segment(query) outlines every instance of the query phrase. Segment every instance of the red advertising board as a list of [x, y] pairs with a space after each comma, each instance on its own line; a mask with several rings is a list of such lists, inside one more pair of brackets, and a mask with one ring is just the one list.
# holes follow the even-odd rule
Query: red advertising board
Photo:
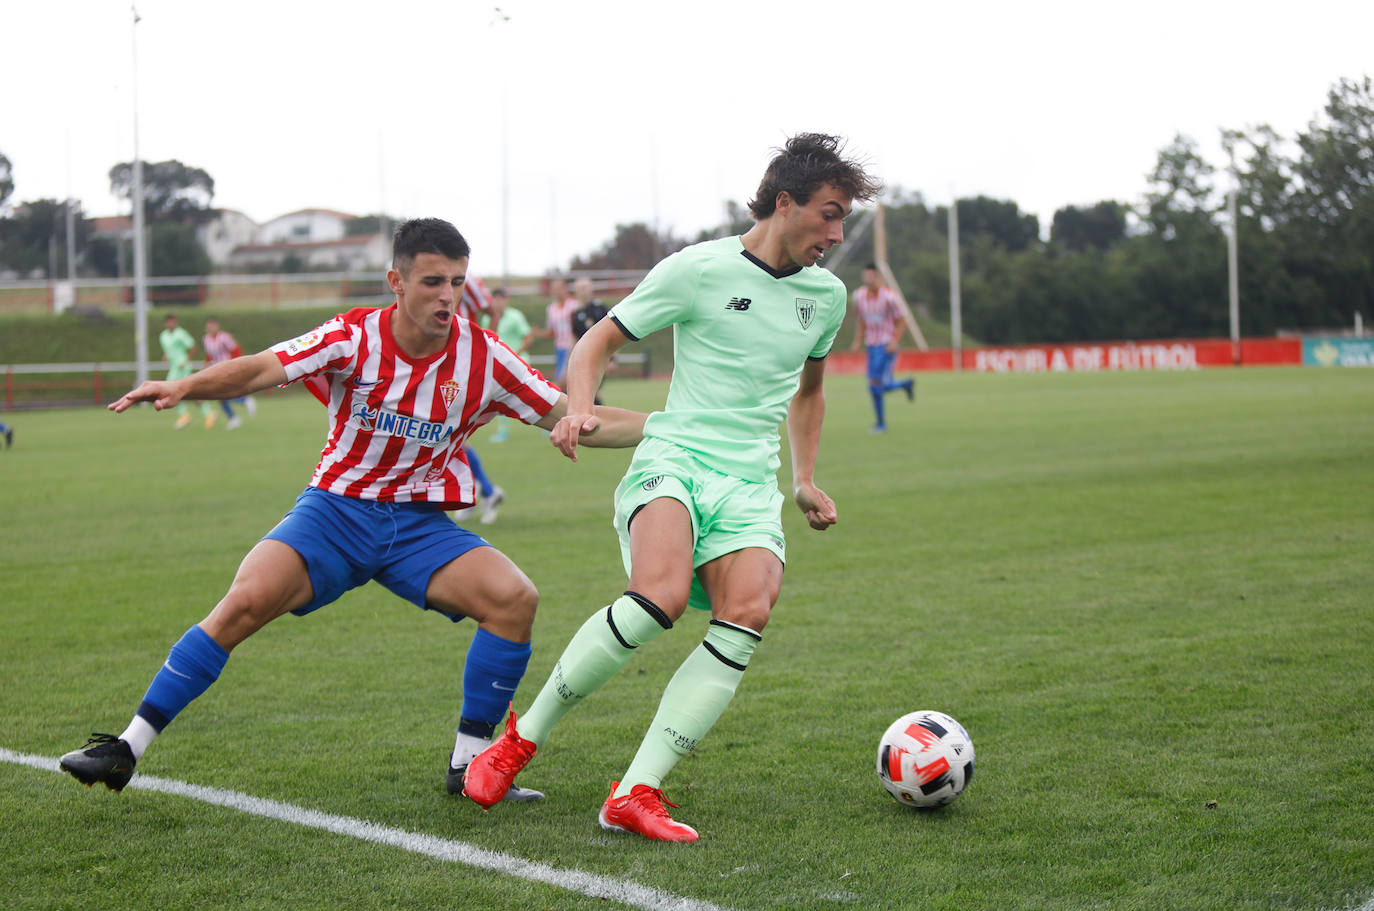
[[[961, 351], [961, 369], [972, 372], [1082, 372], [1128, 370], [1187, 370], [1208, 367], [1267, 365], [1298, 365], [1302, 363], [1302, 346], [1299, 338], [1241, 339], [1238, 350], [1229, 339], [1164, 340], [972, 348]], [[901, 372], [953, 370], [955, 354], [950, 348], [926, 351], [903, 350], [899, 355], [895, 370]], [[829, 367], [838, 373], [863, 373], [866, 362], [863, 352], [832, 352]]]

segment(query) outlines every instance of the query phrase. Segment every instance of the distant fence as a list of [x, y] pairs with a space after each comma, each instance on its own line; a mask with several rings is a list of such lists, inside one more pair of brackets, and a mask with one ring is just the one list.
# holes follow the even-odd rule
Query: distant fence
[[[136, 378], [137, 364], [133, 362], [102, 362], [98, 363], [0, 364], [0, 373], [3, 377], [3, 398], [0, 402], [0, 410], [9, 411], [42, 408], [73, 407], [94, 405], [103, 406], [132, 387]], [[651, 362], [647, 351], [615, 354], [610, 370], [612, 375], [648, 378], [651, 374]], [[541, 354], [525, 357], [528, 362], [541, 369], [551, 369], [554, 363], [554, 355]], [[169, 367], [167, 361], [150, 362], [149, 369], [154, 377], [164, 376]]]
[[[385, 304], [394, 299], [381, 270], [362, 272], [300, 273], [158, 277], [147, 279], [148, 303], [154, 307], [202, 307], [220, 310], [247, 309], [289, 309], [336, 306], [342, 308]], [[131, 279], [100, 279], [0, 281], [0, 313], [26, 313], [61, 312], [74, 307], [105, 310], [132, 309], [135, 297]], [[584, 276], [592, 280], [594, 295], [617, 299], [629, 293], [645, 275], [644, 270], [601, 270], [563, 274], [568, 280]], [[514, 280], [508, 288], [509, 294], [546, 296], [550, 290], [550, 277]], [[482, 277], [490, 290], [500, 285], [500, 280], [489, 275]]]

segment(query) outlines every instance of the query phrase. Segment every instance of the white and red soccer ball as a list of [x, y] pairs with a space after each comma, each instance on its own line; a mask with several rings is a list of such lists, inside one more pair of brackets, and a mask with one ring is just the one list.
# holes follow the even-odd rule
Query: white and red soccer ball
[[964, 791], [973, 775], [975, 759], [974, 747], [967, 732], [960, 723], [950, 716], [939, 711], [923, 710], [905, 715], [893, 722], [881, 737], [877, 755], [877, 773], [883, 786], [899, 803], [916, 808], [936, 808], [950, 803]]

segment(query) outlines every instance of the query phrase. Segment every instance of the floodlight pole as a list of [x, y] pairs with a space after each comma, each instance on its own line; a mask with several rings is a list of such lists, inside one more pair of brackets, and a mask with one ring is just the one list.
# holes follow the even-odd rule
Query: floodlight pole
[[66, 267], [68, 283], [74, 283], [75, 279], [74, 201], [71, 190], [71, 174], [70, 129], [66, 134], [66, 186], [67, 192], [64, 207]]
[[65, 202], [65, 249], [67, 265], [66, 269], [68, 282], [71, 283], [75, 281], [75, 241], [74, 237], [75, 225], [74, 200], [69, 194]]
[[[509, 259], [509, 198], [510, 194], [509, 171], [509, 125], [508, 78], [503, 70], [501, 85], [500, 105], [501, 125], [501, 252], [502, 288], [508, 288], [510, 280]], [[499, 7], [494, 7], [495, 18], [488, 24], [493, 27], [510, 21], [510, 16]], [[507, 29], [501, 29], [502, 37], [497, 49], [505, 63], [507, 46], [504, 36]]]
[[501, 247], [502, 289], [508, 288], [510, 281], [509, 256], [509, 202], [510, 198], [509, 159], [508, 87], [503, 76], [501, 95], [501, 143], [502, 165], [501, 188]]
[[1232, 149], [1230, 167], [1232, 184], [1228, 197], [1229, 230], [1228, 235], [1228, 278], [1230, 334], [1232, 345], [1233, 363], [1237, 365], [1241, 363], [1238, 274], [1238, 176], [1235, 168], [1234, 149]]
[[962, 325], [960, 280], [961, 274], [958, 231], [957, 199], [952, 199], [948, 211], [948, 238], [950, 289], [950, 314], [951, 344], [953, 352], [953, 370], [962, 371]]
[[131, 4], [133, 19], [133, 130], [134, 150], [132, 204], [133, 210], [134, 290], [135, 319], [136, 375], [137, 383], [141, 384], [149, 379], [149, 368], [147, 342], [147, 285], [144, 223], [143, 172], [139, 148], [138, 129], [138, 78], [137, 55], [137, 25], [141, 19]]

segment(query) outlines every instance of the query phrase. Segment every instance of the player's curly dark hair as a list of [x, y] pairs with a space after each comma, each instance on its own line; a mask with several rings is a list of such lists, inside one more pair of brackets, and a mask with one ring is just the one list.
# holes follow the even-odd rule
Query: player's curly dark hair
[[805, 205], [820, 186], [829, 182], [856, 201], [869, 201], [882, 191], [882, 183], [867, 173], [861, 161], [843, 157], [843, 138], [819, 133], [801, 133], [789, 139], [769, 164], [753, 200], [747, 206], [756, 219], [766, 219], [774, 213], [778, 194], [786, 190], [799, 205]]
[[396, 228], [393, 237], [393, 268], [403, 274], [407, 273], [416, 256], [422, 253], [438, 254], [454, 260], [470, 256], [470, 246], [458, 230], [449, 222], [435, 218], [420, 218], [402, 222]]

